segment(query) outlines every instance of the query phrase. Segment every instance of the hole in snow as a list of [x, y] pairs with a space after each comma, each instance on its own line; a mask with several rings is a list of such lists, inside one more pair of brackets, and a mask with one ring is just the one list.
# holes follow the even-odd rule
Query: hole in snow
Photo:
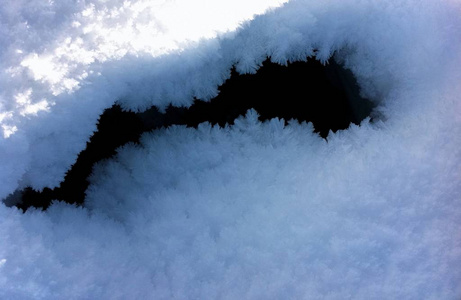
[[165, 113], [161, 113], [154, 107], [142, 113], [124, 112], [116, 105], [106, 110], [100, 118], [97, 131], [87, 144], [87, 148], [80, 153], [76, 162], [68, 172], [64, 180], [59, 187], [52, 190], [47, 188], [40, 193], [29, 188], [14, 194], [4, 202], [16, 206], [24, 210], [32, 206], [46, 209], [54, 199], [76, 204], [83, 204], [85, 192], [88, 186], [87, 179], [95, 162], [112, 157], [118, 147], [128, 142], [137, 142], [142, 133], [175, 124], [194, 127], [203, 122], [208, 122], [222, 126], [233, 123], [238, 116], [243, 115], [248, 109], [253, 108], [259, 113], [261, 121], [273, 118], [294, 119], [312, 122], [316, 132], [325, 138], [330, 130], [335, 131], [348, 128], [351, 123], [358, 124], [369, 115], [372, 109], [372, 103], [359, 95], [359, 89], [351, 72], [343, 68], [332, 60], [325, 66], [313, 59], [303, 62], [290, 63], [287, 67], [272, 63], [267, 59], [255, 75], [240, 75], [233, 69], [231, 77], [220, 88], [220, 94], [209, 102], [197, 100], [190, 108], [168, 107]]

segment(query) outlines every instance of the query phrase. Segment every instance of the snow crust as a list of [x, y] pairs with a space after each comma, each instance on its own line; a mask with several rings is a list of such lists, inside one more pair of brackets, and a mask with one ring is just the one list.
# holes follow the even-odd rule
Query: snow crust
[[327, 142], [312, 132], [311, 124], [285, 124], [279, 120], [261, 123], [252, 109], [233, 126], [221, 129], [203, 123], [198, 130], [175, 127], [143, 135], [141, 145], [124, 145], [114, 159], [99, 163], [93, 174], [84, 209], [56, 202], [47, 212], [30, 210], [24, 214], [14, 208], [0, 207], [0, 299], [61, 299], [65, 298], [128, 299], [263, 299], [458, 299], [461, 295], [461, 152], [461, 39], [460, 2], [451, 0], [398, 1], [294, 0], [242, 24], [236, 31], [214, 33], [234, 29], [242, 20], [282, 1], [269, 1], [253, 6], [242, 2], [198, 1], [195, 6], [186, 1], [76, 1], [75, 2], [9, 1], [0, 8], [0, 122], [4, 133], [0, 143], [0, 196], [4, 198], [18, 188], [30, 185], [37, 189], [58, 185], [94, 130], [99, 115], [116, 101], [127, 110], [142, 111], [153, 105], [190, 106], [194, 97], [208, 99], [216, 95], [218, 85], [228, 78], [233, 64], [239, 72], [254, 73], [267, 56], [281, 64], [314, 56], [325, 63], [332, 55], [355, 73], [364, 95], [379, 104], [380, 120], [328, 135]]

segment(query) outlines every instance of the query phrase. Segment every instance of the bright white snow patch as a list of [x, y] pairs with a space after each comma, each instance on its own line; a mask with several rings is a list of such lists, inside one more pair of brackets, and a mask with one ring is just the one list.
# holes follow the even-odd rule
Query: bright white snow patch
[[[126, 109], [141, 111], [151, 106], [190, 105], [194, 97], [211, 99], [234, 65], [239, 72], [255, 72], [266, 57], [283, 64], [312, 55], [325, 62], [332, 55], [355, 73], [364, 94], [378, 103], [382, 121], [368, 122], [328, 136], [328, 142], [313, 134], [311, 124], [285, 124], [277, 119], [261, 124], [252, 110], [234, 126], [221, 129], [202, 124], [199, 130], [177, 127], [144, 134], [140, 145], [125, 145], [112, 160], [99, 163], [93, 174], [84, 209], [55, 202], [46, 212], [30, 210], [26, 213], [0, 205], [0, 298], [11, 299], [115, 298], [272, 299], [460, 299], [461, 293], [461, 218], [461, 39], [460, 3], [448, 0], [331, 1], [294, 0], [243, 25], [234, 32], [214, 36], [267, 7], [239, 2], [191, 1], [10, 1], [0, 8], [0, 120], [4, 138], [0, 140], [0, 196], [4, 198], [15, 189], [29, 185], [39, 188], [56, 186], [84, 147], [102, 111], [116, 101]], [[281, 2], [263, 2], [274, 6]]]

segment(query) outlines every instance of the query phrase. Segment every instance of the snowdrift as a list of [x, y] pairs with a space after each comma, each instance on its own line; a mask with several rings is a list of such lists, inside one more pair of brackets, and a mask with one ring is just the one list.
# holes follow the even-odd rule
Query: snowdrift
[[[294, 0], [243, 22], [248, 17], [282, 1], [249, 6], [238, 1], [199, 1], [192, 6], [184, 1], [92, 1], [70, 3], [10, 1], [0, 9], [0, 68], [0, 121], [4, 135], [0, 142], [0, 195], [4, 200], [9, 194], [28, 186], [38, 189], [58, 186], [95, 129], [99, 114], [116, 102], [126, 110], [143, 111], [151, 107], [190, 106], [195, 98], [210, 99], [217, 95], [219, 85], [229, 78], [232, 65], [240, 73], [254, 73], [266, 58], [281, 64], [313, 57], [325, 63], [333, 58], [355, 74], [363, 95], [375, 102], [378, 119], [329, 134], [326, 140], [314, 133], [312, 125], [275, 119], [261, 124], [254, 109], [224, 129], [204, 123], [197, 129], [176, 126], [142, 135], [140, 144], [128, 144], [120, 148], [115, 158], [96, 164], [83, 208], [56, 202], [47, 211], [29, 210], [25, 214], [13, 207], [0, 206], [0, 297], [7, 299], [148, 299], [255, 299], [458, 299], [461, 295], [461, 152], [461, 39], [460, 2], [448, 0], [402, 1]], [[198, 20], [209, 20], [208, 28]], [[217, 24], [224, 19], [227, 27]]]

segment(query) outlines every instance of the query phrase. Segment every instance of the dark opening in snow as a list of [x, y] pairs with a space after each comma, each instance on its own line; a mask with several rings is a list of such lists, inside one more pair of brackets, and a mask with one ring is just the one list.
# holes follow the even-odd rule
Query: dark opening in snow
[[325, 138], [329, 132], [348, 128], [351, 123], [357, 124], [370, 114], [372, 107], [371, 102], [360, 97], [359, 89], [351, 72], [343, 68], [332, 60], [325, 66], [313, 59], [303, 62], [290, 63], [287, 67], [272, 63], [267, 59], [255, 75], [239, 75], [234, 69], [230, 78], [219, 88], [220, 94], [208, 103], [197, 99], [190, 108], [168, 107], [165, 113], [161, 113], [154, 107], [142, 113], [124, 112], [116, 105], [106, 110], [100, 118], [97, 131], [87, 144], [87, 148], [80, 153], [76, 162], [68, 172], [64, 180], [58, 188], [52, 189], [46, 188], [40, 193], [29, 188], [17, 192], [4, 202], [11, 205], [15, 205], [25, 211], [31, 206], [46, 209], [54, 199], [80, 205], [83, 204], [89, 176], [95, 163], [114, 155], [117, 148], [128, 142], [137, 142], [142, 133], [175, 124], [194, 127], [205, 121], [222, 126], [233, 123], [238, 116], [243, 115], [248, 109], [253, 108], [259, 113], [261, 122], [272, 118], [294, 119], [312, 122], [316, 132]]

